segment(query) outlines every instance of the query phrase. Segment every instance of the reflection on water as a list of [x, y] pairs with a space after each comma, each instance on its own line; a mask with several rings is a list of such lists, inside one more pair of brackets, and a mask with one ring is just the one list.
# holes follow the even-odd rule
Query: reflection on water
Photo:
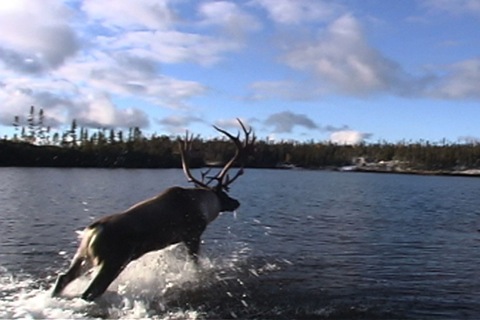
[[[480, 276], [477, 266], [480, 259], [479, 243], [480, 215], [479, 179], [455, 177], [434, 177], [305, 171], [248, 170], [233, 186], [231, 193], [242, 202], [237, 217], [225, 213], [211, 224], [203, 236], [203, 274], [192, 274], [179, 246], [169, 251], [174, 257], [166, 258], [163, 253], [152, 258], [142, 259], [111, 288], [103, 302], [87, 307], [77, 300], [50, 299], [46, 290], [50, 287], [58, 270], [65, 268], [77, 245], [75, 231], [81, 229], [95, 217], [120, 211], [173, 185], [187, 185], [180, 170], [19, 169], [3, 167], [0, 171], [0, 255], [2, 298], [0, 316], [68, 317], [123, 317], [142, 316], [166, 318], [175, 315], [186, 318], [303, 318], [355, 319], [360, 318], [474, 318], [480, 311]], [[35, 314], [33, 307], [39, 300], [52, 312]]]

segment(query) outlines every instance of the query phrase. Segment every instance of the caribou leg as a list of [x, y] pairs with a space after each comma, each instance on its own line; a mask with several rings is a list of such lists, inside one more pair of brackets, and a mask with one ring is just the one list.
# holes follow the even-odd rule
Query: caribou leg
[[88, 301], [92, 301], [94, 300], [105, 292], [109, 286], [121, 272], [125, 267], [128, 264], [129, 260], [116, 260], [118, 261], [111, 262], [105, 261], [102, 263], [98, 272], [90, 283], [86, 291], [82, 295], [82, 299]]
[[198, 264], [198, 256], [200, 247], [201, 239], [200, 241], [200, 236], [194, 236], [189, 238], [185, 240], [184, 239], [184, 243], [187, 248], [188, 253], [190, 257], [197, 266]]
[[85, 260], [83, 257], [74, 257], [74, 258], [68, 271], [64, 274], [59, 275], [57, 279], [52, 293], [52, 297], [56, 297], [59, 296], [66, 286], [71, 282], [80, 276], [82, 272], [82, 266]]
[[188, 228], [184, 233], [182, 237], [182, 241], [185, 245], [187, 247], [187, 251], [190, 257], [194, 263], [198, 266], [198, 257], [200, 246], [201, 240], [201, 236], [207, 225], [204, 219], [200, 217], [196, 217], [188, 216], [187, 220], [192, 227]]

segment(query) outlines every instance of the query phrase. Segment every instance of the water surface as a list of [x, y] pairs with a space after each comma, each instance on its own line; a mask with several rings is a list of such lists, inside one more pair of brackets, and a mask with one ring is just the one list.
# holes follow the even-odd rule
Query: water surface
[[209, 226], [203, 237], [201, 271], [197, 271], [186, 258], [184, 248], [179, 246], [148, 255], [131, 264], [97, 303], [87, 303], [77, 298], [89, 282], [86, 277], [70, 285], [64, 298], [51, 299], [49, 294], [57, 273], [66, 268], [77, 247], [76, 231], [86, 226], [96, 217], [120, 211], [173, 185], [187, 186], [181, 170], [67, 169], [0, 168], [0, 318], [97, 318], [238, 318], [387, 319], [477, 319], [480, 315], [480, 273], [478, 269], [480, 258], [480, 179], [464, 177], [439, 177], [291, 170], [248, 170], [232, 187], [231, 195], [239, 199], [242, 204], [236, 215], [225, 213]]

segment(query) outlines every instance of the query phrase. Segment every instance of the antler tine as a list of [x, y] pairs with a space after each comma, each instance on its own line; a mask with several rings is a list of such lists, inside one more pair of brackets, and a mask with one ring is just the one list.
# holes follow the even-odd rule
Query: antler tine
[[237, 172], [233, 178], [229, 178], [231, 177], [227, 174], [225, 184], [224, 182], [223, 186], [222, 186], [224, 190], [229, 191], [229, 185], [235, 181], [239, 176], [243, 175], [244, 171], [244, 169], [242, 166]]
[[183, 141], [180, 139], [179, 147], [181, 156], [183, 170], [188, 182], [192, 182], [195, 186], [199, 187], [208, 188], [208, 184], [203, 183], [203, 174], [202, 177], [202, 181], [200, 181], [193, 176], [190, 170], [188, 162], [188, 157], [186, 153], [191, 151], [193, 142], [193, 134], [192, 134], [189, 139], [189, 134], [187, 130], [186, 133], [185, 138]]
[[218, 131], [225, 135], [235, 142], [239, 142], [239, 140], [240, 134], [237, 135], [237, 137], [234, 136], [225, 130], [218, 127], [214, 125], [212, 126]]
[[240, 131], [237, 136], [234, 136], [228, 132], [216, 126], [214, 126], [215, 129], [225, 135], [233, 141], [236, 146], [236, 150], [235, 154], [219, 173], [217, 175], [214, 179], [218, 181], [218, 188], [222, 188], [228, 192], [229, 185], [235, 181], [239, 176], [243, 174], [243, 169], [245, 160], [244, 158], [242, 162], [241, 167], [237, 172], [234, 177], [230, 179], [228, 172], [236, 161], [241, 157], [245, 158], [246, 153], [248, 153], [251, 144], [253, 144], [254, 138], [251, 142], [249, 136], [252, 131], [251, 127], [247, 130], [245, 126], [239, 118], [237, 119], [245, 135], [245, 142], [242, 146], [242, 142], [240, 140]]
[[214, 178], [207, 176], [210, 172], [211, 170], [211, 168], [209, 168], [206, 170], [201, 172], [202, 180], [203, 183], [205, 180], [205, 178], [209, 178], [209, 181], [205, 184], [208, 185], [213, 179]]
[[252, 127], [249, 127], [248, 131], [245, 126], [240, 120], [238, 117], [237, 120], [242, 128], [242, 129], [244, 132], [246, 136], [245, 144], [248, 144], [249, 135], [250, 135], [252, 131]]

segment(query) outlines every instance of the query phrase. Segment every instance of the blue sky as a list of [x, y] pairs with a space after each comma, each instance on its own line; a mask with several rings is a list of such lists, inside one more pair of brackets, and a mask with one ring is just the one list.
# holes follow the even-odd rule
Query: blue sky
[[480, 142], [480, 0], [404, 0], [400, 1], [366, 0], [359, 1], [283, 0], [207, 1], [167, 0], [118, 1], [114, 0], [36, 0], [0, 1], [0, 135], [11, 135], [13, 118], [18, 115], [25, 119], [31, 105], [44, 109], [49, 126], [61, 130], [75, 118], [79, 125], [92, 128], [103, 127], [121, 129], [138, 126], [147, 134], [179, 135], [187, 129], [208, 138], [217, 134], [210, 125], [216, 124], [234, 131], [236, 117], [254, 127], [258, 137], [264, 139], [310, 141], [332, 141], [338, 143], [419, 141]]

